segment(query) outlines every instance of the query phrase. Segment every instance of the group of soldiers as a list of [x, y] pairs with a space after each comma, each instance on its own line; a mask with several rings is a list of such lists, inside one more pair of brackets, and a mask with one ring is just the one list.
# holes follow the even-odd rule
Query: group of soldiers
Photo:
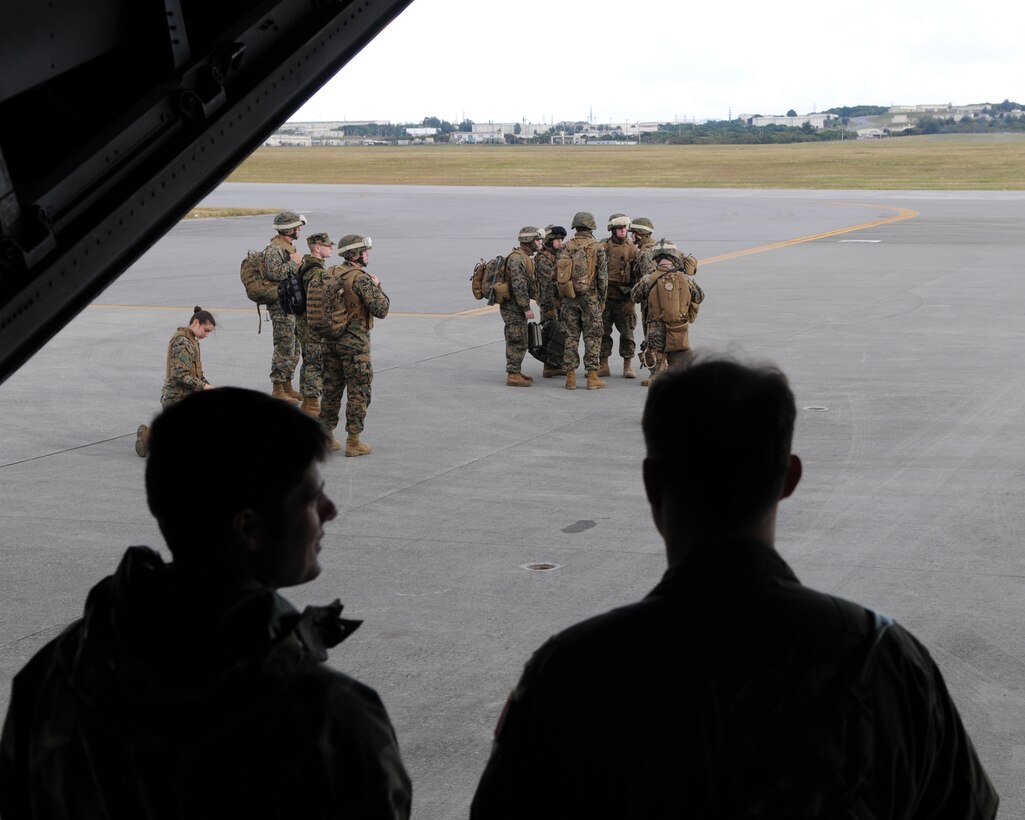
[[609, 361], [613, 351], [612, 328], [619, 333], [618, 351], [623, 360], [623, 377], [633, 380], [637, 375], [632, 362], [637, 349], [634, 334], [638, 319], [633, 305], [638, 302], [644, 329], [640, 361], [652, 374], [641, 382], [644, 387], [669, 367], [684, 363], [690, 355], [689, 329], [705, 296], [695, 281], [698, 261], [665, 239], [655, 243], [653, 221], [644, 217], [633, 219], [622, 213], [611, 214], [607, 226], [610, 235], [600, 243], [592, 234], [598, 227], [591, 212], [577, 212], [571, 221], [572, 239], [563, 226], [549, 225], [542, 230], [529, 225], [519, 230], [517, 245], [506, 258], [503, 275], [507, 288], [496, 289], [500, 313], [505, 324], [507, 386], [531, 386], [533, 379], [521, 371], [528, 348], [529, 322], [534, 318], [531, 299], [540, 307], [541, 344], [530, 346], [532, 354], [543, 360], [543, 377], [565, 376], [565, 388], [575, 390], [581, 335], [584, 343], [583, 361], [587, 390], [606, 387], [601, 377], [611, 375]]
[[[564, 376], [566, 389], [576, 389], [580, 337], [585, 345], [583, 359], [587, 389], [604, 388], [613, 348], [612, 329], [618, 330], [624, 378], [637, 378], [632, 362], [636, 351], [634, 303], [640, 303], [644, 334], [640, 361], [652, 372], [644, 384], [690, 355], [689, 330], [704, 296], [694, 280], [698, 263], [667, 240], [654, 241], [652, 220], [615, 213], [608, 220], [609, 237], [598, 243], [593, 234], [597, 226], [591, 213], [579, 211], [572, 219], [573, 238], [562, 226], [524, 227], [502, 267], [498, 301], [505, 326], [507, 386], [530, 386], [534, 380], [522, 372], [535, 300], [541, 312], [540, 339], [530, 350], [544, 362], [543, 377]], [[373, 381], [369, 340], [374, 318], [385, 318], [391, 306], [378, 278], [366, 270], [372, 245], [371, 238], [349, 233], [336, 244], [325, 231], [313, 233], [306, 240], [309, 252], [301, 255], [295, 246], [307, 219], [287, 209], [273, 216], [275, 234], [260, 255], [257, 274], [267, 287], [258, 301], [266, 306], [272, 322], [273, 350], [270, 376], [273, 397], [296, 404], [319, 421], [330, 435], [332, 451], [344, 449], [334, 435], [345, 395], [345, 456], [368, 455], [372, 447], [361, 439]], [[198, 307], [188, 328], [179, 328], [169, 345], [164, 407], [189, 393], [210, 387], [202, 373], [198, 342], [216, 326], [212, 315]], [[279, 297], [279, 286], [287, 280], [298, 281], [304, 297], [298, 308]], [[147, 455], [149, 427], [142, 424], [137, 432], [136, 453]], [[298, 390], [292, 385], [296, 368], [300, 369]], [[341, 262], [335, 266], [328, 262], [337, 251]]]
[[[338, 424], [343, 392], [345, 396], [345, 456], [369, 455], [371, 447], [360, 439], [371, 396], [373, 373], [370, 356], [370, 334], [374, 318], [385, 318], [391, 305], [377, 277], [366, 270], [372, 244], [371, 238], [353, 234], [343, 236], [337, 246], [326, 232], [312, 233], [306, 240], [310, 251], [302, 256], [294, 246], [307, 220], [293, 211], [281, 211], [274, 216], [275, 235], [264, 250], [261, 269], [269, 281], [281, 283], [292, 273], [299, 274], [306, 296], [306, 310], [297, 315], [288, 312], [278, 300], [267, 305], [273, 328], [273, 348], [271, 372], [272, 396], [301, 405], [302, 410], [317, 418], [331, 436], [331, 450], [343, 449], [333, 432]], [[295, 390], [292, 381], [301, 356], [299, 391]], [[341, 260], [338, 265], [326, 266], [336, 250]]]

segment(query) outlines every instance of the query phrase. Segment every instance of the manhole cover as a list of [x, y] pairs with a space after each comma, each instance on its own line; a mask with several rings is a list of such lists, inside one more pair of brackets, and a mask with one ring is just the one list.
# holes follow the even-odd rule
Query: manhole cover
[[806, 411], [819, 411], [819, 412], [828, 410], [828, 408], [824, 406], [807, 406], [803, 408]]
[[560, 568], [561, 565], [547, 562], [537, 562], [535, 563], [529, 563], [521, 566], [521, 568], [531, 571], [551, 571]]

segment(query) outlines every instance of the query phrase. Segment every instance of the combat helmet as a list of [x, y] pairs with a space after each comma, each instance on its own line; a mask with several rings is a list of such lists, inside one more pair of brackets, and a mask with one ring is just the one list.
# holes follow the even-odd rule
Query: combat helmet
[[521, 244], [529, 244], [538, 239], [544, 239], [544, 232], [532, 226], [526, 226], [521, 228], [518, 234], [518, 239]]
[[545, 244], [549, 244], [557, 238], [563, 239], [567, 236], [567, 232], [564, 227], [555, 225], [547, 225], [544, 230], [544, 240]]
[[608, 218], [607, 230], [611, 231], [616, 228], [623, 227], [628, 227], [632, 224], [630, 218], [624, 214], [620, 213], [615, 213]]
[[629, 225], [629, 230], [634, 233], [649, 236], [653, 233], [653, 224], [651, 220], [645, 217], [639, 217], [631, 222]]
[[651, 252], [652, 258], [657, 259], [664, 256], [669, 257], [678, 262], [680, 258], [680, 254], [676, 245], [670, 240], [663, 238], [652, 247]]
[[290, 211], [285, 210], [279, 212], [274, 216], [273, 223], [275, 228], [278, 232], [282, 232], [303, 226], [307, 224], [306, 216]]
[[343, 257], [348, 253], [355, 251], [369, 250], [372, 246], [372, 241], [370, 237], [363, 237], [359, 235], [351, 234], [342, 237], [339, 241], [337, 252]]
[[597, 224], [593, 215], [589, 212], [578, 212], [574, 215], [571, 226], [574, 229], [597, 230]]

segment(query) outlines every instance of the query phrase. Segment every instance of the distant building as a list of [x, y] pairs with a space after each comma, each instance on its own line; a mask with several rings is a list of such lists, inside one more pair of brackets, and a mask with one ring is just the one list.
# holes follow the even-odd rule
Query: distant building
[[747, 120], [752, 127], [760, 127], [772, 125], [778, 125], [799, 128], [808, 122], [814, 129], [822, 129], [835, 116], [828, 113], [812, 113], [793, 117], [787, 116], [757, 116], [741, 115], [741, 120]]

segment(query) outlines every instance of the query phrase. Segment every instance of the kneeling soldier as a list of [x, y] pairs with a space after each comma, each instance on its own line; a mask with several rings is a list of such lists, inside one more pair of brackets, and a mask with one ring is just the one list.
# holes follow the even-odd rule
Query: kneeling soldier
[[655, 264], [654, 271], [646, 275], [636, 284], [631, 293], [633, 301], [647, 304], [646, 352], [651, 358], [651, 377], [641, 383], [646, 386], [661, 372], [671, 367], [686, 364], [690, 358], [689, 326], [695, 319], [705, 295], [691, 277], [697, 272], [697, 263], [693, 256], [684, 256], [671, 241], [663, 239], [652, 248], [652, 258]]

